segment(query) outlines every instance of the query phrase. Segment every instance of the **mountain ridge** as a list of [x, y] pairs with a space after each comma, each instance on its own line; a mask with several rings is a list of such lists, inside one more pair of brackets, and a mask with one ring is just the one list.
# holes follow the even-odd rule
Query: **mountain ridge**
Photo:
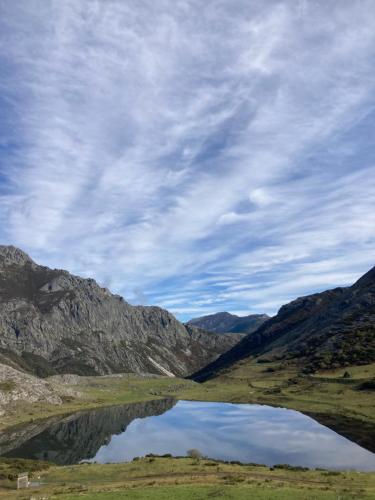
[[342, 287], [298, 298], [280, 308], [276, 316], [269, 319], [254, 332], [247, 336], [231, 349], [204, 368], [193, 375], [193, 379], [203, 381], [216, 376], [226, 370], [230, 370], [235, 363], [246, 358], [253, 357], [260, 361], [281, 360], [297, 363], [305, 373], [312, 373], [318, 369], [333, 368], [367, 363], [375, 361], [375, 266], [349, 287]]
[[254, 331], [264, 322], [270, 317], [266, 314], [252, 314], [245, 316], [240, 316], [227, 312], [220, 312], [199, 317], [193, 318], [186, 323], [187, 325], [196, 326], [215, 333], [250, 333]]
[[73, 373], [89, 375], [123, 372], [138, 372], [161, 373], [157, 365], [174, 375], [185, 376], [211, 361], [238, 341], [239, 337], [217, 335], [189, 326], [184, 326], [169, 312], [156, 306], [132, 306], [121, 297], [100, 286], [91, 278], [87, 279], [72, 275], [67, 271], [38, 265], [23, 251], [13, 246], [0, 246], [0, 361], [19, 369], [43, 376], [59, 373]]

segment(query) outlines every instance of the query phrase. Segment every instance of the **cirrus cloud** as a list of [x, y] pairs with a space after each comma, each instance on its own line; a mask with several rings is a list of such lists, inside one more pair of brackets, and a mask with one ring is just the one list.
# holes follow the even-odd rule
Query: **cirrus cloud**
[[338, 2], [234, 1], [206, 2], [195, 0], [160, 1], [24, 0], [0, 3], [0, 110], [0, 196], [1, 234], [3, 241], [21, 246], [40, 262], [98, 279], [131, 300], [140, 298], [167, 307], [182, 317], [223, 310], [273, 313], [284, 302], [302, 294], [349, 283], [374, 264], [375, 222], [374, 104], [375, 8], [372, 1]]

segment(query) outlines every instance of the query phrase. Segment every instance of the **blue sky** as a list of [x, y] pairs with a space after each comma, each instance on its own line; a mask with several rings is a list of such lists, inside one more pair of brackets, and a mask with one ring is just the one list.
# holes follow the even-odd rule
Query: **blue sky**
[[316, 1], [186, 0], [20, 0], [16, 2], [0, 0], [0, 235], [2, 242], [18, 245], [40, 263], [93, 277], [133, 303], [156, 304], [169, 309], [181, 319], [223, 310], [244, 314], [253, 312], [273, 314], [284, 303], [300, 295], [351, 283], [375, 264], [375, 71], [375, 3], [371, 0]]

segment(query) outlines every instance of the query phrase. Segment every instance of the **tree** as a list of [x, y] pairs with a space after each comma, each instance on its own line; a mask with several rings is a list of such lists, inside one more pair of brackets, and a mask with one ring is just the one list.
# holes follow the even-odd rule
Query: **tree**
[[202, 457], [202, 453], [197, 449], [189, 449], [187, 452], [187, 454], [188, 456], [197, 460], [201, 459]]

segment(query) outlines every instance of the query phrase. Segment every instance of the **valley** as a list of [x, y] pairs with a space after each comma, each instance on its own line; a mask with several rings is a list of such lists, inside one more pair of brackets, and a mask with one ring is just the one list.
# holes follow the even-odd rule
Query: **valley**
[[233, 372], [202, 384], [190, 380], [164, 377], [142, 377], [130, 374], [121, 376], [77, 377], [74, 384], [64, 383], [62, 388], [75, 392], [75, 396], [63, 397], [63, 402], [59, 404], [17, 401], [7, 407], [7, 411], [0, 416], [0, 429], [4, 430], [16, 424], [32, 423], [41, 419], [72, 413], [77, 411], [167, 398], [201, 401], [209, 401], [239, 403], [253, 403], [284, 407], [301, 411], [312, 416], [323, 423], [328, 422], [331, 427], [351, 439], [374, 451], [375, 447], [375, 399], [372, 391], [360, 388], [373, 379], [375, 374], [375, 364], [352, 368], [350, 380], [343, 379], [343, 373], [348, 370], [339, 369], [318, 373], [313, 376], [300, 376], [293, 366], [281, 370], [276, 364], [263, 364], [241, 361]]
[[[0, 459], [1, 467], [12, 467], [34, 450], [35, 457], [53, 461], [61, 467], [51, 466], [42, 475], [46, 482], [41, 491], [71, 500], [86, 493], [92, 498], [105, 492], [109, 499], [122, 495], [130, 488], [141, 498], [146, 498], [151, 484], [159, 489], [161, 498], [174, 487], [180, 498], [204, 498], [215, 493], [218, 484], [226, 498], [245, 498], [249, 491], [265, 499], [276, 484], [280, 498], [303, 498], [306, 488], [316, 488], [315, 498], [331, 498], [334, 491], [346, 494], [333, 475], [327, 484], [316, 470], [303, 471], [287, 469], [281, 478], [277, 469], [231, 464], [211, 461], [152, 457], [117, 465], [117, 474], [126, 474], [127, 479], [117, 482], [110, 476], [114, 466], [94, 464], [89, 466], [70, 465], [68, 480], [56, 479], [64, 476], [65, 464], [94, 456], [100, 444], [123, 432], [133, 420], [163, 414], [181, 402], [263, 405], [267, 408], [296, 410], [365, 450], [375, 453], [374, 335], [375, 271], [371, 270], [351, 287], [333, 290], [300, 298], [282, 307], [276, 316], [253, 315], [243, 318], [220, 313], [202, 321], [207, 330], [180, 323], [168, 311], [155, 307], [132, 306], [93, 281], [73, 276], [65, 271], [49, 269], [36, 264], [20, 250], [13, 247], [0, 247], [0, 327], [0, 453], [8, 458]], [[14, 481], [0, 480], [0, 496], [14, 489]], [[101, 480], [80, 476], [86, 470], [100, 472]], [[365, 477], [371, 491], [374, 474], [368, 472]], [[72, 439], [81, 441], [84, 449], [69, 445]], [[96, 422], [98, 431], [88, 431], [89, 422]], [[255, 320], [259, 327], [246, 333]], [[361, 494], [365, 499], [368, 492], [365, 487]], [[56, 487], [59, 481], [65, 482], [63, 488]], [[60, 436], [54, 445], [53, 435]]]
[[200, 0], [0, 0], [0, 500], [375, 500], [375, 78], [375, 1]]

